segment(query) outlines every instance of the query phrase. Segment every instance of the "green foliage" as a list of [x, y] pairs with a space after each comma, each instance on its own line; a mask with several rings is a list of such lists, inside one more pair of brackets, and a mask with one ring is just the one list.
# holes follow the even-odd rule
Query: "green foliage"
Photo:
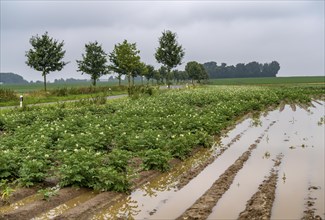
[[185, 53], [181, 45], [178, 44], [177, 39], [177, 35], [169, 30], [162, 32], [162, 36], [159, 39], [159, 46], [156, 50], [155, 57], [159, 64], [160, 63], [161, 63], [167, 67], [169, 73], [170, 70], [178, 65], [180, 65]]
[[171, 158], [171, 156], [169, 152], [162, 149], [150, 149], [145, 152], [145, 156], [143, 160], [144, 168], [147, 170], [154, 170], [167, 171], [170, 167], [169, 162]]
[[93, 82], [94, 87], [95, 86], [98, 79], [103, 75], [107, 74], [108, 72], [108, 66], [106, 65], [107, 61], [107, 55], [97, 41], [93, 42], [95, 43], [90, 43], [85, 45], [86, 54], [82, 54], [82, 60], [78, 60], [76, 61], [78, 65], [78, 69], [77, 71], [88, 74], [90, 75]]
[[0, 88], [0, 102], [4, 102], [12, 100], [17, 100], [18, 103], [18, 98], [14, 91], [10, 90], [11, 89], [6, 89]]
[[33, 48], [26, 52], [27, 59], [26, 64], [37, 71], [41, 71], [44, 78], [44, 88], [46, 92], [46, 75], [54, 71], [58, 71], [62, 70], [67, 63], [62, 60], [66, 52], [63, 50], [64, 42], [59, 43], [57, 40], [53, 40], [53, 38], [49, 37], [47, 32], [40, 37], [38, 35], [34, 36], [30, 39], [30, 43]]
[[18, 174], [20, 178], [19, 180], [22, 185], [27, 187], [32, 186], [35, 184], [33, 183], [41, 182], [46, 178], [48, 169], [49, 168], [46, 161], [41, 159], [32, 159], [28, 158], [27, 160], [23, 161], [22, 160], [21, 166], [19, 169]]
[[177, 35], [169, 30], [162, 32], [162, 36], [159, 39], [159, 46], [156, 50], [155, 57], [158, 63], [162, 63], [167, 69], [166, 80], [168, 85], [170, 85], [171, 81], [171, 77], [170, 73], [171, 69], [181, 64], [183, 58], [185, 54], [185, 53], [182, 47], [177, 41]]
[[127, 40], [124, 40], [123, 43], [118, 43], [120, 44], [115, 45], [113, 50], [109, 55], [109, 59], [112, 64], [110, 65], [110, 69], [117, 73], [126, 75], [128, 79], [128, 84], [130, 88], [130, 86], [132, 73], [138, 69], [141, 64], [140, 60], [140, 56], [138, 55], [140, 52], [137, 48], [135, 43], [128, 43]]
[[38, 190], [38, 194], [42, 196], [42, 199], [47, 201], [52, 197], [57, 195], [60, 189], [60, 187], [58, 186], [53, 186], [55, 187], [51, 187], [43, 189]]
[[[226, 127], [233, 124], [238, 117], [253, 110], [262, 110], [268, 106], [276, 104], [283, 100], [290, 102], [309, 102], [312, 97], [324, 95], [324, 86], [259, 87], [235, 86], [204, 87], [166, 91], [154, 96], [141, 95], [136, 99], [125, 99], [98, 105], [87, 101], [78, 102], [70, 105], [56, 105], [28, 108], [24, 110], [10, 110], [0, 115], [1, 130], [0, 151], [0, 179], [15, 180], [27, 186], [43, 181], [48, 176], [54, 176], [60, 180], [60, 186], [73, 185], [103, 190], [128, 191], [131, 181], [135, 172], [133, 164], [135, 158], [141, 158], [137, 167], [148, 169], [168, 170], [170, 159], [175, 158], [185, 159], [195, 147], [210, 147], [213, 142], [212, 136], [218, 134]], [[141, 87], [146, 91], [151, 92], [147, 87]]]
[[155, 94], [157, 89], [151, 86], [145, 85], [147, 86], [132, 86], [128, 88], [128, 92], [129, 96], [133, 98], [134, 99], [138, 98], [144, 95], [148, 95], [151, 96]]
[[130, 151], [118, 149], [113, 149], [111, 153], [108, 156], [108, 160], [107, 164], [112, 167], [116, 170], [122, 172], [126, 172], [128, 167], [129, 161], [133, 154]]
[[8, 203], [8, 201], [10, 197], [15, 190], [10, 186], [12, 185], [8, 182], [9, 181], [5, 179], [1, 179], [0, 184], [0, 192], [1, 200], [5, 202], [6, 203]]
[[208, 79], [208, 75], [204, 68], [202, 64], [200, 64], [195, 61], [190, 61], [192, 62], [188, 62], [185, 67], [185, 71], [186, 71], [189, 77], [192, 81], [193, 83], [195, 79], [196, 80], [199, 82], [202, 80], [206, 80]]

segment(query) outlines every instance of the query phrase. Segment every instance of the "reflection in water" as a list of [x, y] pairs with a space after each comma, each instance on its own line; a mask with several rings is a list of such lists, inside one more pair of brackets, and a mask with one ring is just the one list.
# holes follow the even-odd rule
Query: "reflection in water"
[[255, 126], [253, 127], [258, 127], [262, 126], [262, 122], [260, 118], [261, 118], [261, 113], [257, 113], [253, 114], [251, 125], [252, 127]]
[[87, 192], [68, 201], [52, 209], [47, 212], [43, 213], [36, 217], [31, 220], [49, 219], [52, 219], [66, 211], [75, 207], [89, 200], [99, 194], [93, 191], [91, 192]]

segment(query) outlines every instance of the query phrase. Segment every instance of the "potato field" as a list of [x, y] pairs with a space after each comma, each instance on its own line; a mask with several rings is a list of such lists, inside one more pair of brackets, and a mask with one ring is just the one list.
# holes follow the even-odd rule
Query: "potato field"
[[100, 104], [84, 100], [76, 102], [7, 110], [0, 110], [0, 219], [238, 219], [288, 219], [324, 219], [324, 125], [325, 121], [324, 104], [325, 89], [323, 85], [303, 86], [209, 86], [161, 91], [157, 94], [138, 98], [123, 98]]

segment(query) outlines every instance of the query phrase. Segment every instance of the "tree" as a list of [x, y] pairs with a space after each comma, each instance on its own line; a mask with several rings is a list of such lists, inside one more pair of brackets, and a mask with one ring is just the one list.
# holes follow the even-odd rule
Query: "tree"
[[138, 66], [135, 69], [132, 74], [132, 81], [134, 86], [134, 78], [138, 76], [142, 77], [141, 78], [141, 82], [143, 86], [143, 77], [147, 75], [148, 71], [147, 66], [145, 63], [141, 62], [140, 62]]
[[276, 75], [280, 69], [280, 64], [276, 61], [272, 61], [269, 65], [269, 70], [270, 76], [276, 77]]
[[161, 66], [158, 70], [160, 76], [161, 82], [162, 83], [164, 83], [164, 79], [166, 79], [166, 84], [167, 82], [167, 73], [168, 75], [167, 68], [165, 66]]
[[147, 74], [145, 76], [147, 80], [148, 85], [150, 80], [150, 79], [154, 78], [155, 71], [154, 66], [150, 65], [145, 66], [147, 67]]
[[177, 41], [177, 37], [176, 33], [172, 33], [172, 32], [168, 30], [163, 32], [162, 31], [162, 35], [159, 39], [159, 46], [156, 50], [155, 57], [158, 63], [162, 63], [167, 69], [167, 76], [166, 78], [167, 82], [169, 88], [170, 86], [170, 80], [169, 78], [171, 70], [178, 65], [180, 65], [185, 53], [181, 45], [179, 45]]
[[156, 80], [157, 85], [158, 85], [161, 78], [160, 71], [156, 70], [154, 70], [153, 78]]
[[37, 35], [31, 37], [29, 41], [33, 48], [26, 52], [27, 59], [26, 64], [37, 71], [41, 71], [44, 78], [44, 88], [46, 92], [46, 77], [50, 72], [62, 70], [67, 63], [62, 60], [65, 54], [65, 50], [63, 50], [64, 42], [65, 41], [59, 42], [48, 36], [48, 31], [40, 37]]
[[200, 64], [195, 61], [190, 61], [192, 62], [188, 62], [185, 67], [185, 71], [186, 71], [189, 77], [192, 81], [193, 85], [194, 84], [194, 80], [196, 80], [200, 83], [201, 79], [202, 80], [208, 79], [208, 75], [202, 64]]
[[82, 74], [85, 73], [90, 75], [92, 80], [92, 84], [95, 86], [98, 79], [103, 75], [107, 74], [109, 71], [108, 72], [107, 59], [107, 55], [97, 41], [93, 43], [85, 44], [85, 48], [86, 52], [85, 54], [82, 54], [82, 60], [78, 60], [76, 61], [78, 65], [78, 72], [82, 72]]
[[128, 85], [130, 88], [131, 84], [131, 77], [134, 72], [139, 67], [140, 63], [140, 56], [138, 55], [140, 52], [136, 47], [136, 43], [128, 43], [127, 40], [124, 40], [123, 43], [118, 43], [120, 44], [115, 45], [113, 50], [109, 55], [109, 59], [111, 62], [110, 68], [119, 70], [122, 74], [126, 74], [126, 75], [128, 79]]

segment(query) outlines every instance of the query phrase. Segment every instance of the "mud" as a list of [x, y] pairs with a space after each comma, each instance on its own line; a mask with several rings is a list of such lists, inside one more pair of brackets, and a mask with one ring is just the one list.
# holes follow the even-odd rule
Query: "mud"
[[180, 216], [177, 218], [178, 220], [183, 219], [206, 219], [211, 213], [213, 208], [222, 196], [230, 187], [235, 177], [239, 170], [243, 167], [244, 163], [248, 160], [250, 156], [252, 151], [257, 147], [257, 145], [263, 137], [265, 135], [261, 135], [255, 142], [255, 143], [250, 146], [248, 150], [243, 153], [228, 169], [224, 172], [202, 196], [189, 208]]
[[306, 200], [305, 207], [306, 205], [306, 208], [303, 215], [302, 220], [322, 220], [322, 218], [320, 216], [315, 213], [315, 209], [316, 210], [314, 206], [315, 204], [315, 200], [317, 200], [317, 198], [312, 196], [313, 192], [314, 191], [320, 189], [320, 187], [314, 186], [309, 186], [308, 189], [308, 197], [304, 200]]
[[263, 182], [259, 187], [257, 192], [253, 195], [246, 205], [246, 209], [242, 212], [240, 213], [239, 218], [240, 219], [256, 220], [263, 219], [270, 219], [271, 215], [272, 207], [275, 197], [275, 193], [278, 177], [278, 170], [274, 169], [277, 167], [281, 164], [281, 160], [283, 156], [284, 155], [278, 155], [276, 161], [275, 159], [274, 167], [271, 171], [270, 176], [265, 180]]
[[[56, 220], [61, 219], [77, 219], [84, 220], [88, 219], [96, 213], [98, 213], [102, 208], [109, 207], [113, 204], [122, 199], [127, 197], [128, 195], [123, 193], [109, 192], [103, 192], [94, 197], [87, 201], [82, 203], [79, 205], [55, 217]], [[161, 174], [157, 171], [144, 171], [140, 173], [138, 178], [134, 180], [133, 189], [139, 187], [154, 178]]]
[[12, 194], [8, 200], [6, 200], [0, 199], [0, 209], [1, 211], [1, 207], [10, 204], [12, 204], [22, 199], [31, 195], [35, 194], [39, 188], [35, 188], [36, 187], [32, 188], [25, 188], [15, 189], [15, 190]]
[[88, 191], [90, 191], [85, 189], [68, 188], [64, 188], [59, 191], [57, 196], [54, 196], [47, 201], [43, 200], [38, 200], [36, 201], [9, 212], [0, 215], [0, 219], [14, 220], [21, 219], [29, 219], [39, 214], [55, 207], [79, 195]]
[[179, 179], [178, 184], [175, 186], [179, 189], [180, 189], [186, 185], [199, 174], [203, 170], [209, 165], [213, 162], [221, 155], [231, 146], [238, 140], [239, 140], [242, 135], [248, 130], [246, 129], [231, 140], [232, 141], [225, 146], [218, 149], [216, 154], [214, 155], [212, 155], [197, 166], [192, 169], [188, 172], [184, 173]]

